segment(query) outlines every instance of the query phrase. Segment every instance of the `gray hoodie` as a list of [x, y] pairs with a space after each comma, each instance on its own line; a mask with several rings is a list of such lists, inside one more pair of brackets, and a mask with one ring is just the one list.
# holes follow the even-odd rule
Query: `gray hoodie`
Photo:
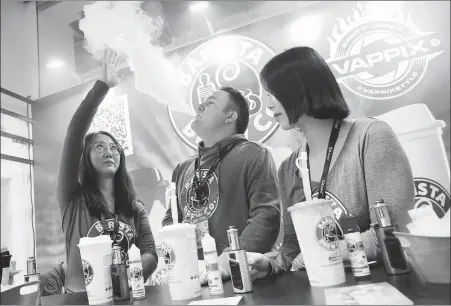
[[[200, 204], [193, 200], [192, 182], [196, 157], [193, 157], [178, 165], [174, 171], [172, 179], [177, 185], [177, 199], [179, 210], [179, 222], [186, 221], [197, 225], [198, 254], [201, 260], [203, 257], [200, 242], [207, 230], [216, 241], [218, 255], [220, 255], [228, 245], [227, 230], [229, 226], [235, 226], [238, 230], [241, 246], [248, 251], [264, 253], [270, 251], [278, 236], [280, 224], [280, 201], [278, 187], [277, 171], [270, 151], [261, 145], [247, 140], [243, 135], [234, 135], [219, 142], [210, 148], [203, 147], [202, 142], [199, 146], [201, 176], [206, 174], [217, 157], [230, 144], [235, 143], [234, 147], [221, 160], [213, 175], [208, 181], [208, 190], [204, 199]], [[162, 222], [163, 226], [172, 224], [171, 210], [169, 208]]]

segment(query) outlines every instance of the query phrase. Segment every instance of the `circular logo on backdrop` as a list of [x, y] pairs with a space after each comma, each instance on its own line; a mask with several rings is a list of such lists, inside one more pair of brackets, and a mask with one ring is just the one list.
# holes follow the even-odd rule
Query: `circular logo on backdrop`
[[382, 100], [398, 97], [412, 90], [421, 80], [425, 74], [429, 61], [444, 52], [440, 40], [435, 37], [435, 32], [421, 32], [417, 26], [412, 22], [410, 13], [397, 12], [395, 17], [384, 17], [371, 11], [366, 12], [358, 2], [358, 8], [353, 10], [352, 16], [348, 16], [346, 20], [339, 18], [337, 23], [334, 27], [331, 37], [327, 38], [330, 44], [330, 57], [327, 61], [339, 82], [352, 92], [367, 99]]
[[442, 218], [450, 208], [450, 195], [443, 186], [436, 182], [432, 180], [424, 178], [414, 178], [415, 190], [415, 204], [414, 209], [418, 208], [422, 206], [431, 206], [439, 218]]
[[[186, 202], [182, 204], [184, 218], [194, 225], [209, 219], [215, 211], [219, 202], [219, 198], [218, 179], [216, 173], [213, 173], [205, 185], [205, 189], [202, 193], [202, 197], [198, 200], [192, 186], [193, 184], [194, 172], [186, 181], [181, 190], [181, 200]], [[209, 170], [207, 169], [201, 169], [200, 172], [201, 179], [204, 180]]]
[[94, 277], [94, 271], [91, 264], [87, 261], [82, 259], [83, 275], [84, 273], [85, 284], [86, 286], [90, 284], [92, 281]]
[[[180, 73], [179, 82], [185, 87], [188, 94], [186, 98], [190, 103], [192, 110], [196, 110], [201, 103], [216, 90], [225, 86], [232, 87], [241, 92], [248, 102], [250, 110], [250, 117], [248, 130], [245, 134], [250, 141], [264, 142], [278, 129], [278, 124], [267, 107], [264, 98], [268, 96], [259, 79], [259, 73], [268, 60], [275, 55], [273, 51], [259, 41], [243, 36], [223, 36], [211, 40], [202, 44], [189, 53], [179, 66]], [[172, 112], [168, 106], [171, 122], [178, 135], [190, 146], [195, 149], [200, 140], [191, 127], [193, 118], [177, 112]]]
[[170, 245], [163, 243], [161, 243], [161, 249], [160, 249], [162, 253], [159, 257], [163, 257], [164, 259], [165, 266], [168, 271], [172, 269], [175, 263], [175, 253], [173, 249]]
[[331, 251], [338, 249], [338, 236], [335, 219], [331, 217], [327, 216], [320, 219], [320, 220], [316, 225], [316, 237], [319, 244], [325, 249]]

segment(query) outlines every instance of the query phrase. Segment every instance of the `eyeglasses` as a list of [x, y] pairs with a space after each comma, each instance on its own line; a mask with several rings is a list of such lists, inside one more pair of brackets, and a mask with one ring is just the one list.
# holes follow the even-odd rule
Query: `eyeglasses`
[[104, 153], [107, 148], [109, 148], [109, 149], [113, 155], [119, 155], [120, 153], [120, 149], [116, 144], [112, 143], [106, 144], [108, 143], [101, 142], [97, 142], [90, 145], [93, 146], [95, 151], [99, 153]]

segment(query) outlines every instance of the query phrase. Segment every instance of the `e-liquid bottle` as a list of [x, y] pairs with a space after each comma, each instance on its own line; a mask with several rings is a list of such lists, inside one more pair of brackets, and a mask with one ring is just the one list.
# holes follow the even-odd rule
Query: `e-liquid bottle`
[[342, 219], [341, 222], [344, 237], [349, 255], [351, 266], [352, 271], [356, 281], [367, 281], [371, 280], [371, 273], [369, 267], [365, 250], [361, 237], [360, 230], [356, 218], [351, 216], [347, 216]]

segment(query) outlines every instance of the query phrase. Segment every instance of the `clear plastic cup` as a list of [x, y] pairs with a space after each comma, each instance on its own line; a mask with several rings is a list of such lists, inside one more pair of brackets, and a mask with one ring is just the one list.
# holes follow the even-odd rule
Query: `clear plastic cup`
[[291, 215], [299, 244], [303, 257], [310, 285], [314, 287], [322, 287], [338, 285], [346, 282], [345, 272], [338, 242], [337, 227], [334, 217], [331, 200], [315, 199], [315, 200], [298, 203], [288, 209]]
[[89, 305], [95, 305], [108, 303], [112, 302], [112, 294], [111, 265], [112, 261], [111, 257], [112, 251], [112, 242], [109, 235], [102, 235], [94, 238], [86, 237], [81, 238], [78, 245], [80, 252], [81, 259]]

